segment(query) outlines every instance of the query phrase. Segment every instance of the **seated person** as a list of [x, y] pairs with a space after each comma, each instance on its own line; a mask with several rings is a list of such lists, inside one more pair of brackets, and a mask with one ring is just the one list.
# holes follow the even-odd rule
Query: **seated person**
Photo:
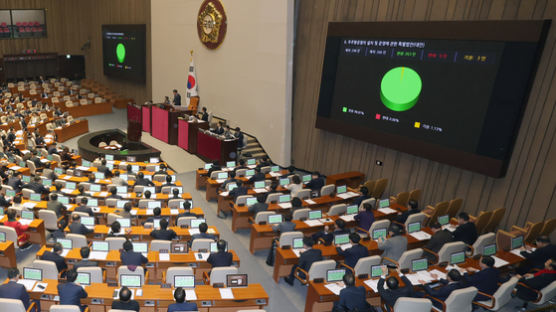
[[78, 185], [77, 188], [78, 192], [77, 196], [85, 196], [90, 197], [93, 195], [89, 192], [85, 191], [85, 189], [83, 185]]
[[217, 247], [218, 251], [215, 253], [211, 253], [207, 260], [208, 263], [211, 264], [212, 268], [217, 267], [222, 267], [231, 266], [233, 263], [233, 256], [231, 252], [226, 252], [227, 243], [226, 241], [221, 239], [217, 243]]
[[[386, 280], [382, 277], [380, 279], [377, 286], [379, 294], [381, 298], [387, 305], [387, 311], [389, 312], [393, 311], [389, 308], [391, 307], [393, 308], [398, 298], [403, 297], [413, 297], [413, 286], [410, 280], [404, 275], [399, 272], [399, 275], [405, 286], [401, 288], [399, 286], [399, 282], [397, 278], [393, 276], [388, 277]], [[383, 267], [383, 275], [385, 275], [388, 271], [387, 267]], [[384, 287], [385, 281], [388, 288], [386, 290]]]
[[523, 307], [521, 307], [521, 311], [525, 311], [527, 309], [527, 305], [529, 301], [535, 301], [538, 297], [535, 291], [539, 291], [549, 285], [556, 280], [556, 257], [546, 260], [544, 269], [537, 272], [533, 274], [529, 273], [523, 276], [517, 275], [523, 285], [519, 284], [516, 287], [516, 297], [524, 301]]
[[476, 240], [478, 236], [476, 228], [474, 223], [470, 221], [469, 215], [464, 212], [460, 212], [458, 216], [458, 226], [453, 233], [454, 241], [462, 241], [466, 244], [471, 246]]
[[291, 197], [296, 197], [299, 191], [301, 191], [303, 188], [303, 184], [301, 183], [301, 179], [298, 175], [294, 175], [292, 178], [292, 183], [286, 186], [285, 188], [289, 190], [291, 195]]
[[329, 225], [325, 225], [323, 231], [320, 231], [312, 235], [313, 240], [318, 243], [319, 239], [322, 239], [323, 244], [328, 246], [329, 245], [333, 242], [334, 238], [334, 234]]
[[402, 235], [402, 230], [400, 226], [396, 224], [391, 224], [389, 230], [389, 234], [390, 238], [386, 239], [384, 237], [380, 237], [378, 241], [378, 248], [383, 251], [382, 255], [383, 259], [383, 263], [388, 264], [394, 264], [390, 261], [384, 258], [386, 257], [393, 260], [398, 261], [401, 256], [407, 249], [407, 244], [408, 242], [406, 237]]
[[238, 196], [247, 195], [248, 189], [243, 185], [242, 181], [237, 181], [237, 187], [233, 189], [233, 190], [229, 192], [229, 195], [233, 200], [235, 202]]
[[167, 172], [167, 168], [165, 164], [160, 164], [159, 166], [159, 170], [154, 173], [154, 175], [158, 174], [162, 174], [166, 175], [168, 174]]
[[257, 202], [254, 204], [248, 207], [248, 211], [254, 214], [252, 215], [255, 216], [256, 216], [257, 213], [263, 211], [267, 211], [268, 207], [268, 205], [269, 204], [265, 203], [265, 195], [263, 194], [258, 194], [256, 198], [257, 198]]
[[340, 291], [339, 297], [339, 301], [334, 302], [334, 311], [377, 311], [366, 301], [366, 291], [364, 286], [355, 286], [355, 276], [349, 270], [343, 277], [345, 288]]
[[57, 229], [54, 231], [50, 233], [50, 238], [54, 239], [61, 238], [65, 238], [65, 234], [64, 229], [65, 229], [67, 225], [66, 221], [62, 219], [57, 224]]
[[312, 175], [311, 179], [306, 185], [306, 187], [310, 189], [314, 192], [320, 192], [320, 190], [325, 184], [325, 182], [323, 178], [320, 174], [319, 172], [313, 172]]
[[171, 197], [168, 198], [170, 199], [181, 199], [181, 197], [178, 189], [173, 189], [172, 192], [173, 196]]
[[167, 229], [168, 225], [168, 221], [165, 219], [161, 219], [160, 222], [160, 229], [156, 229], [152, 231], [151, 231], [150, 235], [153, 239], [164, 240], [171, 240], [177, 238], [177, 235], [175, 231], [171, 229]]
[[228, 174], [228, 178], [221, 184], [220, 189], [222, 191], [226, 191], [227, 189], [227, 185], [230, 183], [237, 183], [238, 180], [235, 178], [236, 174], [235, 171], [230, 171]]
[[77, 214], [73, 214], [75, 215], [72, 215], [72, 222], [69, 226], [70, 233], [75, 234], [79, 234], [86, 235], [93, 232], [93, 229], [88, 228], [80, 222], [81, 220], [81, 216]]
[[23, 225], [19, 222], [18, 222], [16, 218], [17, 212], [15, 209], [8, 209], [7, 216], [8, 220], [4, 222], [4, 225], [7, 226], [14, 228], [17, 234], [18, 238], [18, 242], [20, 245], [25, 244], [20, 248], [26, 248], [31, 246], [32, 245], [28, 242], [29, 238], [29, 234], [25, 233], [29, 228], [29, 225]]
[[278, 224], [274, 224], [272, 227], [273, 231], [278, 232], [281, 234], [283, 233], [295, 231], [296, 224], [292, 221], [292, 214], [289, 210], [288, 212], [284, 213], [284, 221]]
[[408, 205], [408, 210], [404, 212], [399, 212], [398, 215], [395, 220], [396, 221], [403, 224], [405, 223], [409, 215], [415, 214], [421, 212], [418, 207], [418, 202], [414, 200], [409, 200]]
[[131, 212], [132, 208], [132, 206], [131, 202], [127, 202], [124, 204], [123, 211], [119, 213], [120, 216], [124, 218], [132, 218], [132, 216], [133, 216]]
[[368, 232], [372, 224], [375, 220], [373, 210], [373, 205], [369, 203], [365, 203], [363, 206], [364, 210], [359, 212], [354, 218], [355, 221], [358, 222], [358, 227]]
[[344, 263], [351, 268], [354, 268], [358, 260], [361, 258], [369, 256], [368, 249], [364, 246], [360, 244], [361, 237], [356, 233], [351, 233], [349, 236], [350, 242], [353, 246], [343, 251], [338, 245], [336, 248], [338, 255], [343, 256], [344, 258]]
[[127, 240], [123, 245], [123, 251], [120, 252], [120, 258], [122, 265], [125, 265], [140, 266], [148, 262], [148, 259], [139, 252], [134, 252], [133, 250], [133, 246], [131, 241]]
[[121, 196], [117, 194], [117, 188], [113, 186], [109, 189], [110, 194], [107, 198], [123, 199], [122, 198]]
[[207, 109], [208, 108], [204, 107], [202, 108], [202, 112], [199, 113], [201, 117], [199, 118], [203, 121], [207, 122], [208, 120], [209, 114], [207, 113]]
[[[323, 260], [322, 253], [320, 249], [313, 248], [316, 242], [310, 237], [304, 237], [303, 240], [304, 246], [307, 250], [301, 253], [299, 259], [298, 264], [294, 264], [289, 275], [283, 279], [292, 287], [295, 277], [294, 275], [297, 267], [298, 267], [307, 272], [308, 272], [311, 266], [314, 262]], [[302, 272], [300, 272], [301, 276], [304, 277]]]
[[[494, 267], [495, 261], [491, 256], [485, 256], [483, 255], [480, 260], [479, 263], [481, 270], [478, 270], [472, 267], [467, 268], [467, 271], [475, 274], [464, 273], [463, 279], [466, 283], [466, 287], [473, 286], [477, 288], [480, 292], [485, 293], [489, 295], [493, 295], [498, 288], [499, 274], [499, 270]], [[481, 294], [477, 294], [474, 300], [477, 301], [484, 301], [491, 299]]]
[[435, 263], [437, 259], [435, 255], [426, 250], [429, 250], [435, 253], [438, 253], [442, 246], [447, 243], [452, 241], [453, 237], [451, 232], [446, 229], [442, 229], [442, 226], [437, 222], [433, 222], [430, 226], [430, 228], [433, 233], [430, 239], [425, 246], [424, 253], [423, 255], [432, 263]]
[[85, 246], [80, 249], [81, 260], [74, 264], [73, 269], [77, 270], [78, 268], [83, 267], [95, 267], [99, 265], [96, 261], [92, 261], [88, 259], [90, 254], [90, 248], [87, 246]]
[[255, 173], [250, 179], [249, 177], [248, 183], [253, 183], [259, 181], [264, 181], [266, 178], [265, 174], [261, 172], [261, 169], [259, 168], [255, 168]]
[[362, 186], [360, 189], [361, 196], [357, 197], [351, 204], [353, 205], [357, 205], [359, 207], [362, 202], [367, 199], [371, 198], [368, 193], [369, 193], [369, 191], [366, 186]]
[[540, 269], [544, 268], [546, 261], [555, 256], [556, 254], [556, 245], [552, 244], [549, 237], [545, 235], [539, 236], [536, 240], [536, 250], [531, 252], [531, 248], [527, 245], [525, 251], [521, 251], [520, 254], [526, 259], [520, 265], [516, 272], [522, 275], [529, 272], [533, 269]]
[[143, 225], [146, 223], [154, 223], [154, 220], [159, 220], [166, 219], [167, 222], [167, 219], [162, 217], [161, 216], [161, 208], [157, 208], [159, 207], [153, 209], [153, 215], [152, 217], [148, 217], [144, 223], [143, 221]]
[[195, 214], [190, 211], [191, 207], [191, 202], [187, 201], [184, 201], [182, 205], [183, 205], [184, 212], [179, 214], [176, 219], [176, 225], [179, 218], [184, 217], [197, 217], [199, 216]]
[[[28, 294], [24, 285], [17, 283], [20, 273], [16, 266], [16, 268], [9, 268], [7, 274], [8, 282], [0, 285], [0, 298], [21, 300], [24, 306], [26, 311], [29, 309], [30, 303], [30, 299]], [[31, 311], [36, 311], [39, 309], [35, 309]]]
[[85, 305], [81, 305], [81, 299], [87, 298], [88, 296], [87, 292], [79, 284], [75, 283], [77, 277], [77, 273], [76, 269], [72, 269], [67, 271], [66, 276], [66, 282], [57, 285], [58, 294], [60, 299], [60, 305], [75, 305], [80, 307], [81, 311], [84, 311], [86, 307]]
[[[116, 219], [110, 226], [110, 230], [107, 236], [108, 237], [126, 237], [126, 234], [124, 233], [120, 233], [121, 231], [121, 224]], [[131, 231], [131, 229], [128, 230]]]
[[218, 135], [222, 135], [224, 132], [223, 124], [220, 120], [217, 124], [216, 128], [212, 130], [212, 132]]
[[[453, 291], [465, 287], [465, 284], [461, 282], [462, 277], [458, 270], [452, 268], [447, 274], [447, 280], [441, 279], [440, 283], [444, 285], [434, 289], [433, 289], [422, 280], [418, 281], [423, 284], [423, 288], [427, 294], [442, 301], [445, 301], [451, 293]], [[438, 302], [434, 300], [432, 300], [434, 306], [442, 310], [442, 305]], [[430, 275], [434, 278], [436, 276]]]
[[170, 304], [168, 307], [167, 311], [170, 312], [193, 311], [197, 311], [198, 309], [196, 304], [194, 303], [186, 302], [186, 298], [184, 289], [181, 287], [177, 287], [174, 292], [174, 296], [176, 303]]
[[53, 247], [53, 250], [51, 251], [46, 250], [40, 258], [41, 258], [41, 260], [51, 261], [55, 263], [57, 268], [58, 272], [59, 273], [66, 270], [68, 268], [64, 257], [61, 256], [61, 255], [63, 251], [63, 246], [59, 243], [55, 243]]
[[22, 186], [22, 189], [29, 189], [33, 191], [35, 193], [41, 194], [45, 194], [49, 192], [48, 191], [43, 185], [41, 181], [41, 177], [39, 176], [35, 176], [32, 181]]
[[198, 238], [206, 238], [216, 240], [216, 238], [215, 236], [211, 234], [207, 234], [208, 228], [208, 227], [207, 223], [204, 222], [199, 225], [199, 234], [196, 234], [192, 235], [192, 237], [191, 242]]
[[139, 172], [137, 175], [137, 176], [135, 184], [137, 186], [154, 186], [154, 183], [151, 181], [145, 178], [143, 172]]
[[334, 235], [341, 234], [350, 234], [350, 233], [349, 229], [346, 228], [347, 226], [346, 222], [343, 219], [339, 218], [335, 221], [335, 228], [333, 233]]
[[89, 207], [87, 206], [88, 200], [88, 198], [86, 197], [82, 197], [80, 201], [78, 206], [73, 211], [86, 213], [91, 217], [95, 215], [94, 214], [93, 210]]
[[171, 175], [167, 175], [165, 178], [166, 183], [162, 184], [162, 187], [171, 186], [176, 186], [176, 184], [172, 182], [172, 177]]
[[120, 175], [120, 171], [116, 169], [113, 175], [114, 175], [111, 179], [112, 183], [118, 186], [128, 186], [128, 182], [121, 178]]
[[111, 309], [126, 310], [135, 311], [139, 312], [140, 308], [139, 304], [136, 300], [131, 300], [132, 294], [131, 290], [127, 287], [123, 286], [125, 287], [122, 287], [119, 293], [119, 300], [114, 300], [111, 305]]

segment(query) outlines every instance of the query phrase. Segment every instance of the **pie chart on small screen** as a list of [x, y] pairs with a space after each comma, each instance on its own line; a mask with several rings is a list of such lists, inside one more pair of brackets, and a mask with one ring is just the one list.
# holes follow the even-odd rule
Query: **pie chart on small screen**
[[403, 66], [390, 69], [382, 78], [380, 89], [381, 90], [380, 94], [382, 103], [391, 110], [399, 112], [406, 111], [412, 108], [417, 102], [422, 89], [422, 82], [421, 78], [417, 72], [411, 68]]

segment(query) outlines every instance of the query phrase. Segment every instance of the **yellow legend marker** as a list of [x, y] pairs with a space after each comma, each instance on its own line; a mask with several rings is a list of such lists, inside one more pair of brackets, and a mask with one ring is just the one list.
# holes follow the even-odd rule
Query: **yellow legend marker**
[[415, 128], [420, 128], [420, 122], [415, 122], [414, 125]]

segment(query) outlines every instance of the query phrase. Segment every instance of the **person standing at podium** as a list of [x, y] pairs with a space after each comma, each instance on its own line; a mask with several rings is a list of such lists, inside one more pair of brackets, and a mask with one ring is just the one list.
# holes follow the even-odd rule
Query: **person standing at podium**
[[177, 106], [181, 106], [181, 96], [175, 88], [173, 91], [174, 97], [173, 101], [173, 105]]

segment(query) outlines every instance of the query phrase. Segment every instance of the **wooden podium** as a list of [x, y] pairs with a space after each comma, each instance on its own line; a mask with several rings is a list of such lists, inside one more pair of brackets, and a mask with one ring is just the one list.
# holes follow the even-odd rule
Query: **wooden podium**
[[141, 140], [142, 122], [142, 108], [133, 104], [128, 104], [127, 107], [128, 122], [127, 135], [128, 140], [138, 142]]

